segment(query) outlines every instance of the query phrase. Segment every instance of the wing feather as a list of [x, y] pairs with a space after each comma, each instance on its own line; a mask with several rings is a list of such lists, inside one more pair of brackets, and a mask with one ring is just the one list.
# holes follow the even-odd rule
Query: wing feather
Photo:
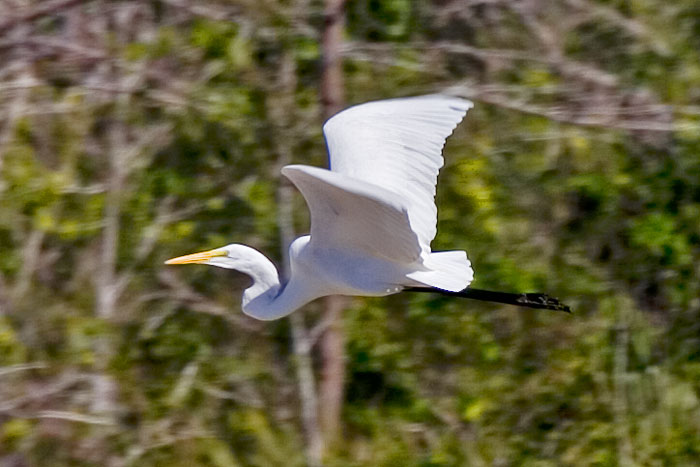
[[327, 121], [323, 129], [329, 153], [331, 171], [366, 182], [398, 195], [407, 210], [410, 226], [416, 233], [422, 249], [429, 251], [430, 243], [436, 234], [437, 210], [434, 200], [438, 172], [444, 163], [442, 152], [446, 139], [472, 106], [471, 102], [460, 98], [438, 95], [386, 100], [366, 103], [344, 110]]
[[398, 195], [375, 185], [324, 169], [301, 165], [289, 165], [282, 168], [282, 173], [293, 182], [305, 198], [311, 214], [311, 242], [316, 248], [347, 249], [364, 252], [369, 255], [394, 261], [410, 263], [420, 258], [421, 248], [417, 237], [411, 226], [405, 204]]

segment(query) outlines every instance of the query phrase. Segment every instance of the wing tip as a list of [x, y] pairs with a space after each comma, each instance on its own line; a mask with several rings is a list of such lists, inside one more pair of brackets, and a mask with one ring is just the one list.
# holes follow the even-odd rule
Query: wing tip
[[293, 165], [288, 165], [284, 166], [280, 169], [280, 173], [286, 177], [289, 178], [290, 173], [294, 173], [294, 172], [298, 171], [298, 165], [296, 164], [291, 164]]
[[437, 99], [449, 102], [448, 109], [461, 113], [463, 118], [466, 115], [467, 111], [474, 107], [474, 103], [470, 100], [459, 96], [439, 93], [422, 95], [400, 97], [376, 100], [359, 103], [346, 108], [336, 113], [325, 120], [322, 126], [322, 129], [325, 135], [334, 124], [342, 119], [335, 118], [343, 114], [347, 117], [350, 110], [365, 106], [368, 104], [377, 104], [383, 102], [387, 102], [412, 99], [421, 100]]
[[416, 96], [419, 98], [438, 98], [452, 102], [449, 106], [450, 109], [453, 110], [465, 112], [474, 107], [473, 101], [467, 99], [460, 96], [442, 93], [436, 94], [431, 94], [423, 96]]
[[300, 177], [309, 176], [316, 176], [318, 177], [317, 173], [321, 171], [328, 172], [328, 170], [322, 168], [309, 166], [301, 164], [292, 164], [284, 166], [280, 169], [280, 173], [296, 185]]

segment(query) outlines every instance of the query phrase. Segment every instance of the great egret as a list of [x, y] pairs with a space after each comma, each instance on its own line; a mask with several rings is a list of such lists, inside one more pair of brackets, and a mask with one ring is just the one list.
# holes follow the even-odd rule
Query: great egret
[[250, 276], [254, 283], [243, 292], [242, 309], [244, 313], [261, 320], [273, 320], [287, 315], [314, 299], [329, 295], [385, 296], [405, 290], [428, 291], [531, 307], [568, 311], [568, 307], [543, 294], [508, 294], [467, 288], [473, 278], [473, 271], [465, 251], [431, 252], [430, 244], [436, 234], [437, 210], [434, 200], [438, 172], [443, 164], [442, 149], [447, 138], [473, 105], [470, 101], [441, 94], [370, 102], [349, 108], [328, 119], [323, 128], [330, 159], [330, 170], [302, 165], [286, 165], [281, 172], [301, 191], [311, 213], [311, 234], [299, 237], [289, 247], [291, 273], [286, 284], [281, 283], [277, 270], [271, 261], [255, 249], [239, 244], [170, 259], [165, 264], [201, 263], [240, 271]]

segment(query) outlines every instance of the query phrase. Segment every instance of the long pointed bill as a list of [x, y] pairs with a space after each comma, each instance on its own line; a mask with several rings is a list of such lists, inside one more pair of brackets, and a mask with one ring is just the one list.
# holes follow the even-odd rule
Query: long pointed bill
[[175, 264], [190, 264], [203, 263], [215, 257], [227, 256], [226, 250], [222, 249], [216, 249], [207, 251], [191, 254], [170, 259], [164, 262], [169, 265]]

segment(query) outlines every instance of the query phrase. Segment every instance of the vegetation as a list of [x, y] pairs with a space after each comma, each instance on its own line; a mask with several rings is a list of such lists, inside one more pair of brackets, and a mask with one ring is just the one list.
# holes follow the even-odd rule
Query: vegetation
[[[698, 465], [700, 452], [700, 8], [695, 0], [607, 0], [457, 1], [354, 0], [347, 2], [342, 69], [346, 102], [446, 91], [475, 100], [475, 106], [447, 144], [438, 190], [439, 224], [434, 249], [466, 249], [477, 273], [474, 286], [509, 291], [546, 291], [574, 307], [573, 316], [415, 294], [348, 301], [342, 315], [345, 373], [340, 438], [323, 437], [324, 466], [598, 465]], [[251, 244], [282, 264], [286, 234], [279, 221], [292, 209], [294, 230], [305, 233], [309, 222], [301, 196], [287, 197], [278, 168], [288, 162], [325, 165], [320, 88], [324, 50], [320, 38], [330, 14], [320, 2], [262, 0], [42, 1], [3, 0], [0, 22], [0, 330], [0, 466], [291, 466], [317, 463], [309, 444], [315, 419], [304, 418], [304, 394], [323, 374], [324, 302], [309, 304], [293, 333], [289, 319], [263, 324], [240, 314], [239, 299], [248, 279], [235, 273], [208, 267], [168, 268], [161, 263], [169, 257], [235, 242]], [[315, 378], [303, 382], [303, 345], [310, 346]]]

